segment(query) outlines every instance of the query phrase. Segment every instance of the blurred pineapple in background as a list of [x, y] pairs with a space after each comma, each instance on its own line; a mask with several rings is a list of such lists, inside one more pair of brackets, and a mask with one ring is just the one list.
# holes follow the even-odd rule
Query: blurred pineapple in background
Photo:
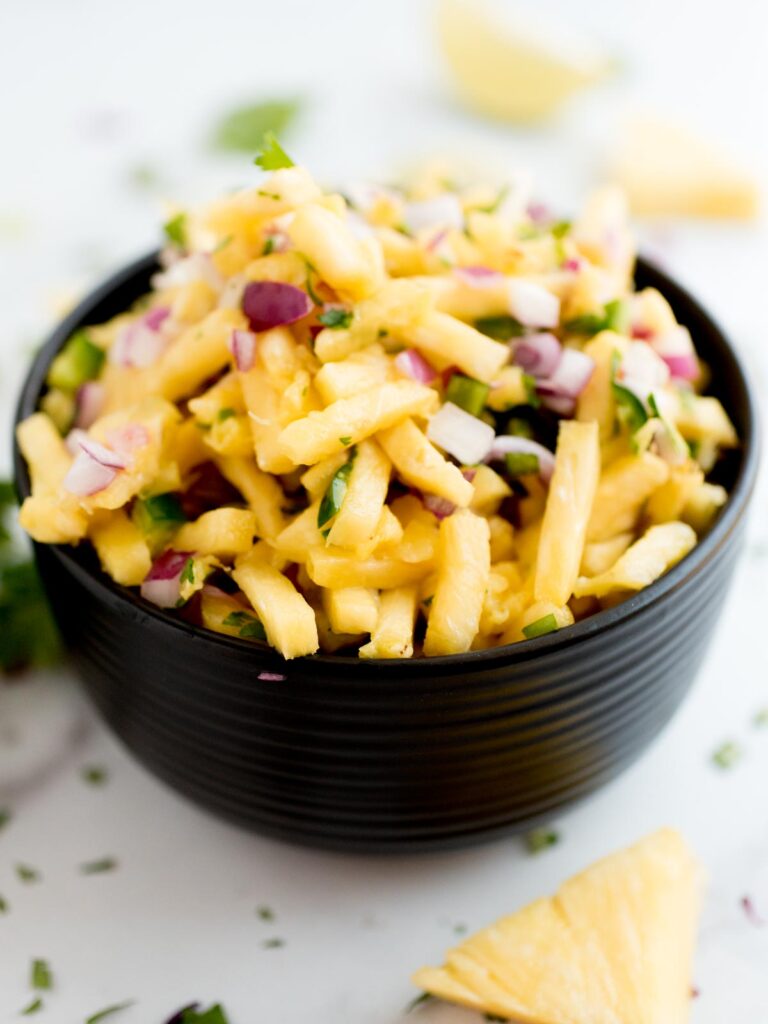
[[613, 68], [613, 63], [597, 48], [557, 22], [543, 23], [539, 10], [500, 0], [438, 0], [437, 23], [440, 48], [453, 75], [454, 83], [462, 100], [477, 113], [514, 123], [534, 123], [548, 119], [575, 93], [605, 77]]
[[510, 1019], [526, 1024], [682, 1024], [689, 1019], [692, 964], [704, 877], [702, 869], [680, 834], [671, 829], [662, 829], [629, 848], [601, 860], [565, 883], [553, 898], [539, 900], [474, 935], [448, 953], [444, 967], [419, 969], [412, 980], [427, 993], [486, 1013], [486, 1019]]

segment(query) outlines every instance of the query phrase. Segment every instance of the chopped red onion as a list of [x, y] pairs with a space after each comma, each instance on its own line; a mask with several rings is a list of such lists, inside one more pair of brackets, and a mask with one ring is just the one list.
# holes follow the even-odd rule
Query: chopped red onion
[[161, 329], [171, 312], [167, 307], [156, 307], [137, 320], [125, 326], [118, 334], [109, 352], [110, 362], [127, 367], [145, 368], [155, 363], [166, 349], [169, 340], [161, 333]]
[[286, 680], [287, 676], [281, 673], [263, 671], [258, 674], [257, 678], [262, 681], [279, 682]]
[[672, 376], [686, 380], [695, 380], [699, 375], [700, 369], [698, 360], [690, 333], [686, 327], [678, 326], [673, 329], [652, 339], [650, 344], [653, 350], [666, 364]]
[[233, 355], [237, 369], [242, 372], [247, 372], [252, 369], [255, 363], [256, 349], [256, 338], [254, 334], [245, 330], [234, 330], [227, 345]]
[[464, 478], [470, 482], [473, 482], [477, 473], [477, 470], [471, 468], [462, 470], [462, 474]]
[[570, 257], [563, 261], [562, 265], [562, 269], [567, 271], [576, 272], [580, 271], [582, 268], [582, 261], [577, 257]]
[[244, 290], [242, 300], [242, 308], [253, 331], [258, 333], [277, 326], [294, 323], [309, 314], [313, 308], [313, 304], [308, 295], [302, 289], [286, 283], [273, 281], [254, 281], [247, 284]]
[[447, 499], [430, 493], [426, 493], [422, 495], [422, 501], [425, 508], [433, 514], [440, 520], [446, 518], [454, 513], [456, 509], [456, 505]]
[[77, 390], [77, 413], [75, 423], [76, 427], [83, 429], [89, 428], [99, 416], [104, 403], [104, 386], [97, 381], [87, 381]]
[[143, 320], [146, 326], [151, 330], [155, 331], [159, 330], [164, 322], [170, 314], [170, 308], [160, 306], [150, 310], [144, 315]]
[[421, 383], [430, 384], [438, 377], [438, 373], [426, 359], [415, 349], [405, 349], [395, 356], [394, 363], [398, 370], [405, 375]]
[[494, 429], [486, 423], [450, 402], [446, 402], [429, 421], [427, 435], [430, 440], [464, 464], [475, 464], [484, 460], [490, 450], [494, 440]]
[[530, 220], [534, 223], [541, 226], [549, 224], [552, 220], [552, 215], [549, 207], [542, 203], [535, 201], [530, 201], [526, 207], [526, 213]]
[[109, 444], [121, 455], [128, 456], [135, 450], [148, 444], [151, 440], [149, 432], [142, 424], [130, 423], [110, 431], [107, 437]]
[[700, 367], [696, 354], [687, 354], [685, 355], [662, 355], [661, 357], [668, 367], [673, 378], [691, 381], [696, 380], [700, 374]]
[[502, 459], [509, 453], [530, 454], [535, 455], [538, 459], [538, 472], [543, 482], [548, 483], [552, 476], [555, 466], [555, 456], [548, 448], [533, 440], [515, 435], [501, 435], [496, 437], [487, 456], [486, 461], [492, 461]]
[[430, 199], [407, 204], [404, 213], [404, 220], [408, 229], [414, 233], [424, 229], [435, 227], [462, 230], [464, 226], [464, 213], [459, 197], [452, 193], [445, 193]]
[[169, 549], [156, 559], [141, 586], [141, 597], [162, 608], [175, 607], [180, 599], [180, 579], [185, 566], [192, 555], [192, 552], [181, 552]]
[[72, 494], [83, 497], [92, 495], [106, 488], [115, 479], [118, 471], [114, 468], [100, 463], [85, 451], [81, 450], [75, 457], [62, 483], [63, 488]]
[[576, 399], [565, 396], [547, 395], [541, 395], [541, 401], [543, 406], [553, 412], [564, 417], [572, 417], [576, 410]]
[[647, 393], [657, 387], [663, 387], [668, 383], [670, 375], [669, 369], [662, 358], [658, 355], [654, 347], [643, 341], [631, 341], [628, 346], [622, 358], [618, 374], [621, 383], [625, 383], [625, 379], [635, 383], [639, 387]]
[[537, 382], [537, 390], [543, 395], [572, 399], [576, 398], [584, 390], [594, 371], [595, 364], [593, 359], [578, 349], [565, 348], [557, 366], [550, 376]]
[[151, 282], [153, 287], [158, 290], [186, 285], [202, 280], [218, 293], [223, 285], [223, 281], [214, 264], [209, 253], [195, 252], [172, 263], [167, 270], [154, 276]]
[[560, 311], [560, 301], [556, 296], [539, 284], [520, 278], [509, 278], [508, 290], [509, 311], [519, 322], [527, 326], [552, 328], [558, 326]]
[[79, 439], [80, 448], [84, 452], [92, 459], [103, 466], [115, 469], [124, 469], [127, 465], [127, 459], [121, 454], [92, 439], [86, 435], [85, 437]]
[[554, 373], [561, 359], [563, 351], [559, 340], [551, 333], [541, 332], [524, 336], [514, 347], [514, 362], [522, 367], [524, 371], [537, 377], [549, 377]]
[[426, 250], [430, 252], [434, 252], [438, 250], [442, 244], [447, 238], [449, 233], [447, 229], [440, 229], [425, 246]]
[[648, 327], [638, 323], [634, 323], [631, 327], [631, 335], [632, 339], [650, 341], [654, 336], [654, 331]]
[[453, 274], [464, 283], [473, 288], [487, 288], [495, 286], [503, 279], [503, 275], [499, 272], [484, 266], [474, 265], [476, 266], [454, 267]]
[[88, 440], [89, 436], [86, 430], [79, 428], [73, 428], [66, 436], [64, 440], [65, 447], [75, 458], [81, 451], [81, 440]]

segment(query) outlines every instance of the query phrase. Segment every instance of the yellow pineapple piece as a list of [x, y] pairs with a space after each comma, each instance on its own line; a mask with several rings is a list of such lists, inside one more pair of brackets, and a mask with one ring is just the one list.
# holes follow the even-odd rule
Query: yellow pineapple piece
[[682, 1024], [689, 1018], [691, 967], [704, 873], [679, 833], [664, 828], [625, 850], [605, 858], [566, 882], [552, 898], [541, 899], [473, 936], [449, 953], [443, 968], [423, 968], [414, 974], [414, 983], [434, 996], [524, 1024]]

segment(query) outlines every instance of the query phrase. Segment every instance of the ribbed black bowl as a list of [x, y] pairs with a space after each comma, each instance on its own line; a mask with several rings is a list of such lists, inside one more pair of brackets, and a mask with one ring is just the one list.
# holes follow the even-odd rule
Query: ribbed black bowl
[[[742, 367], [719, 329], [691, 297], [659, 271], [640, 262], [637, 285], [659, 287], [695, 337], [697, 348], [713, 369], [713, 388], [731, 415], [744, 442], [719, 468], [731, 499], [707, 536], [680, 564], [658, 582], [622, 604], [560, 632], [514, 646], [456, 656], [406, 661], [369, 661], [322, 655], [285, 662], [266, 646], [193, 628], [113, 583], [100, 570], [89, 549], [35, 545], [38, 564], [58, 622], [90, 695], [108, 724], [143, 763], [173, 787], [203, 805], [246, 826], [289, 839], [336, 848], [378, 851], [456, 846], [527, 827], [598, 788], [632, 762], [667, 723], [693, 681], [718, 618], [742, 540], [746, 509], [756, 473], [757, 445], [754, 407]], [[50, 361], [74, 329], [115, 316], [146, 291], [156, 262], [152, 255], [126, 268], [94, 292], [62, 323], [36, 359], [21, 396], [18, 419], [35, 411]], [[22, 497], [30, 492], [26, 466], [15, 448], [16, 477]], [[264, 670], [286, 674], [284, 682], [265, 682], [256, 678]]]

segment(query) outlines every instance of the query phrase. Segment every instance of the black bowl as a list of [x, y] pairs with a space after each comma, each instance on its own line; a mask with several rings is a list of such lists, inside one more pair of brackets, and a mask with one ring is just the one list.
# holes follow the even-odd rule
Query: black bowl
[[[90, 695], [106, 721], [138, 759], [174, 788], [221, 815], [263, 832], [316, 845], [379, 852], [457, 846], [528, 827], [601, 786], [634, 761], [672, 716], [696, 675], [721, 608], [743, 537], [746, 510], [756, 474], [757, 444], [754, 404], [743, 369], [720, 330], [690, 296], [661, 272], [641, 261], [636, 272], [637, 285], [658, 287], [692, 331], [699, 351], [712, 368], [713, 389], [733, 418], [743, 443], [718, 469], [731, 498], [711, 530], [682, 562], [650, 587], [621, 604], [559, 632], [514, 646], [439, 658], [390, 661], [321, 655], [285, 662], [267, 646], [196, 629], [112, 582], [100, 571], [90, 547], [34, 546], [37, 562], [58, 623]], [[146, 292], [157, 263], [153, 254], [124, 269], [87, 297], [54, 333], [34, 362], [18, 407], [19, 420], [36, 410], [50, 361], [76, 327], [109, 319]], [[26, 466], [15, 448], [15, 472], [21, 496], [30, 493]], [[283, 681], [260, 681], [263, 670], [286, 675]]]

